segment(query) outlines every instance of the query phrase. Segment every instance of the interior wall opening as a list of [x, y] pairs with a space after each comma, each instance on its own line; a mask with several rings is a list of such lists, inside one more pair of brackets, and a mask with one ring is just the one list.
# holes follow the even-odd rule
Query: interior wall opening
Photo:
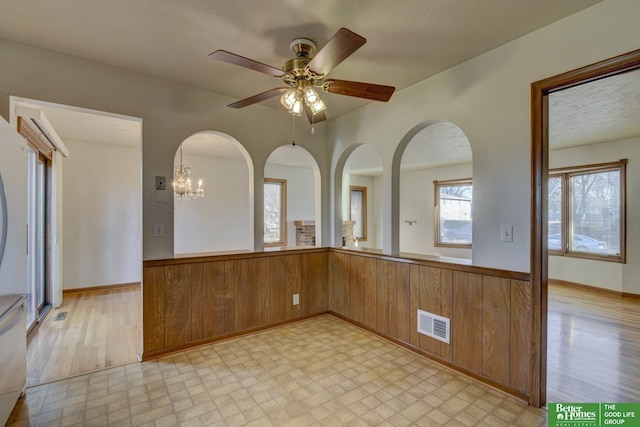
[[404, 149], [400, 166], [400, 207], [399, 212], [400, 252], [446, 256], [471, 259], [473, 206], [472, 181], [472, 154], [470, 144], [464, 132], [455, 124], [448, 122], [434, 122], [427, 125], [414, 135]]
[[[562, 110], [563, 95], [570, 97], [576, 87], [577, 93], [598, 87], [597, 80], [613, 84], [615, 78], [640, 68], [640, 50], [629, 53], [537, 82], [532, 84], [532, 217], [532, 260], [531, 267], [534, 298], [539, 300], [540, 312], [534, 314], [534, 334], [541, 334], [540, 347], [539, 380], [532, 385], [532, 404], [537, 405], [552, 401], [585, 401], [584, 396], [570, 395], [571, 387], [563, 386], [560, 393], [554, 381], [563, 381], [553, 375], [559, 366], [568, 372], [568, 376], [562, 378], [580, 382], [581, 386], [573, 391], [594, 392], [588, 401], [623, 401], [630, 400], [597, 395], [599, 387], [584, 387], [591, 379], [581, 379], [569, 373], [579, 371], [586, 375], [590, 372], [572, 364], [566, 353], [560, 354], [552, 335], [559, 322], [572, 328], [577, 318], [572, 318], [570, 313], [561, 314], [561, 319], [556, 318], [551, 302], [553, 295], [549, 284], [555, 276], [564, 274], [567, 270], [558, 267], [560, 263], [597, 263], [598, 268], [619, 269], [623, 278], [637, 274], [637, 260], [632, 258], [616, 265], [597, 259], [555, 259], [556, 255], [549, 256], [549, 249], [554, 247], [555, 233], [550, 233], [551, 223], [557, 219], [553, 211], [552, 190], [549, 186], [549, 177], [562, 162], [590, 161], [591, 155], [608, 156], [634, 155], [636, 142], [630, 147], [629, 140], [637, 139], [638, 134], [619, 136], [612, 127], [595, 130], [590, 126], [606, 123], [620, 125], [617, 119], [626, 116], [625, 110], [621, 104], [613, 107], [617, 118], [607, 121], [606, 117], [610, 112], [601, 110], [602, 102], [610, 104], [612, 97], [584, 99], [579, 103], [571, 102], [566, 110]], [[634, 235], [633, 229], [637, 226], [637, 210], [630, 205], [626, 212], [628, 223], [627, 236]], [[615, 376], [620, 379], [629, 378], [624, 372], [630, 368], [619, 365], [620, 357], [614, 357], [615, 363], [608, 359], [597, 365], [617, 365]], [[626, 294], [640, 294], [636, 287], [627, 288], [622, 278], [617, 298]], [[596, 116], [581, 125], [579, 119], [591, 107]], [[632, 186], [637, 185], [638, 179], [627, 177], [627, 195], [633, 193]], [[578, 351], [581, 355], [600, 357], [602, 352], [592, 348], [586, 353]], [[574, 247], [575, 234], [565, 233], [570, 239], [562, 243]], [[577, 135], [583, 144], [572, 144], [568, 142]], [[624, 384], [607, 389], [625, 389]], [[629, 240], [629, 249], [638, 244]], [[606, 137], [599, 141], [590, 139], [603, 137], [603, 129]], [[571, 267], [575, 275], [581, 267]], [[584, 293], [584, 285], [578, 284]], [[615, 96], [621, 95], [619, 89]]]
[[[219, 132], [208, 131], [194, 134], [183, 141], [176, 151], [174, 162], [174, 169], [182, 165], [189, 168], [193, 187], [197, 188], [200, 180], [204, 193], [203, 197], [194, 197], [182, 196], [174, 191], [174, 253], [178, 255], [237, 250], [251, 250], [253, 243], [253, 235], [252, 168], [247, 161], [248, 155], [239, 142], [227, 135]], [[168, 182], [167, 186], [170, 190], [172, 185]]]

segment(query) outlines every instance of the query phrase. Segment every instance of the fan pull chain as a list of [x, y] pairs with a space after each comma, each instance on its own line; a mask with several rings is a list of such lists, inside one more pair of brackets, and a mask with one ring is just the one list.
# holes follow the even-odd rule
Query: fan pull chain
[[314, 113], [311, 117], [312, 122], [311, 125], [312, 123], [311, 131], [311, 135], [314, 135], [315, 125], [315, 115]]
[[292, 145], [294, 146], [296, 145], [295, 138], [295, 115], [292, 115]]

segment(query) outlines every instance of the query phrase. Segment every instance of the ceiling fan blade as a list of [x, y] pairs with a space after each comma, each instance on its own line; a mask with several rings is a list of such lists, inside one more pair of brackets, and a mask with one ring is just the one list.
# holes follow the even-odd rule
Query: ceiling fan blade
[[356, 97], [380, 101], [387, 102], [395, 91], [395, 87], [391, 86], [380, 85], [367, 83], [342, 80], [337, 80], [331, 79], [323, 83], [323, 88], [326, 92], [343, 95]]
[[326, 116], [324, 111], [321, 111], [315, 114], [315, 117], [308, 106], [304, 102], [303, 107], [310, 124], [315, 124], [326, 120]]
[[279, 77], [284, 74], [282, 70], [259, 62], [251, 59], [240, 56], [224, 50], [218, 50], [208, 55], [214, 59], [229, 63], [235, 65], [261, 72], [274, 77]]
[[308, 65], [309, 69], [320, 75], [326, 75], [345, 59], [366, 43], [366, 39], [363, 37], [345, 28], [341, 28], [316, 54], [312, 59]]
[[228, 105], [228, 107], [233, 108], [242, 108], [268, 99], [280, 95], [288, 88], [284, 87], [280, 88], [275, 88], [264, 92], [236, 102]]

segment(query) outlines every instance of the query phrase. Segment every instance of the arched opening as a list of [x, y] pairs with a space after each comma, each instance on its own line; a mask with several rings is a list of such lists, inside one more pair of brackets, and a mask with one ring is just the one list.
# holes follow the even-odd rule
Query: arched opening
[[203, 197], [194, 198], [175, 196], [174, 205], [174, 254], [188, 254], [235, 250], [253, 250], [253, 165], [248, 153], [238, 141], [228, 135], [219, 132], [207, 131], [197, 133], [185, 139], [177, 150], [173, 166], [180, 165], [181, 149], [183, 166], [190, 168], [194, 187], [198, 188], [198, 181], [202, 179]]
[[420, 125], [418, 130], [407, 142], [403, 149], [399, 169], [399, 243], [401, 252], [471, 258], [472, 226], [472, 154], [469, 141], [463, 131], [451, 122], [428, 122]]
[[341, 238], [342, 242], [336, 242], [337, 246], [356, 246], [370, 248], [382, 248], [382, 207], [383, 167], [380, 155], [372, 145], [362, 144], [343, 153], [344, 164], [342, 171], [337, 170], [341, 177], [340, 189], [342, 232]]
[[[311, 154], [305, 148], [290, 144], [279, 147], [272, 152], [266, 161], [264, 170], [265, 182], [265, 246], [321, 246], [321, 179], [319, 166]], [[277, 186], [283, 184], [287, 191], [284, 195], [285, 203], [283, 212], [276, 214], [276, 205], [278, 201], [273, 198], [273, 192], [268, 191], [267, 186]], [[269, 244], [269, 239], [273, 239], [283, 229], [283, 235], [279, 244]], [[273, 214], [268, 216], [267, 211]], [[280, 223], [285, 218], [284, 224]]]

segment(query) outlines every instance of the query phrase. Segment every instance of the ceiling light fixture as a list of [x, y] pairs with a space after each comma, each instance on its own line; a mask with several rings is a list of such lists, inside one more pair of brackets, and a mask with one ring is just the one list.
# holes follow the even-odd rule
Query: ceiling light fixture
[[182, 143], [180, 146], [180, 165], [174, 165], [174, 170], [173, 189], [175, 198], [180, 199], [192, 199], [204, 197], [204, 190], [202, 186], [202, 179], [199, 179], [197, 189], [193, 189], [191, 178], [190, 179], [191, 168], [183, 166], [183, 154]]
[[308, 107], [313, 116], [314, 115], [326, 109], [326, 106], [319, 96], [317, 92], [308, 80], [298, 80], [291, 83], [291, 87], [284, 92], [280, 100], [282, 105], [286, 108], [289, 113], [295, 116], [300, 116], [302, 113], [304, 104]]

